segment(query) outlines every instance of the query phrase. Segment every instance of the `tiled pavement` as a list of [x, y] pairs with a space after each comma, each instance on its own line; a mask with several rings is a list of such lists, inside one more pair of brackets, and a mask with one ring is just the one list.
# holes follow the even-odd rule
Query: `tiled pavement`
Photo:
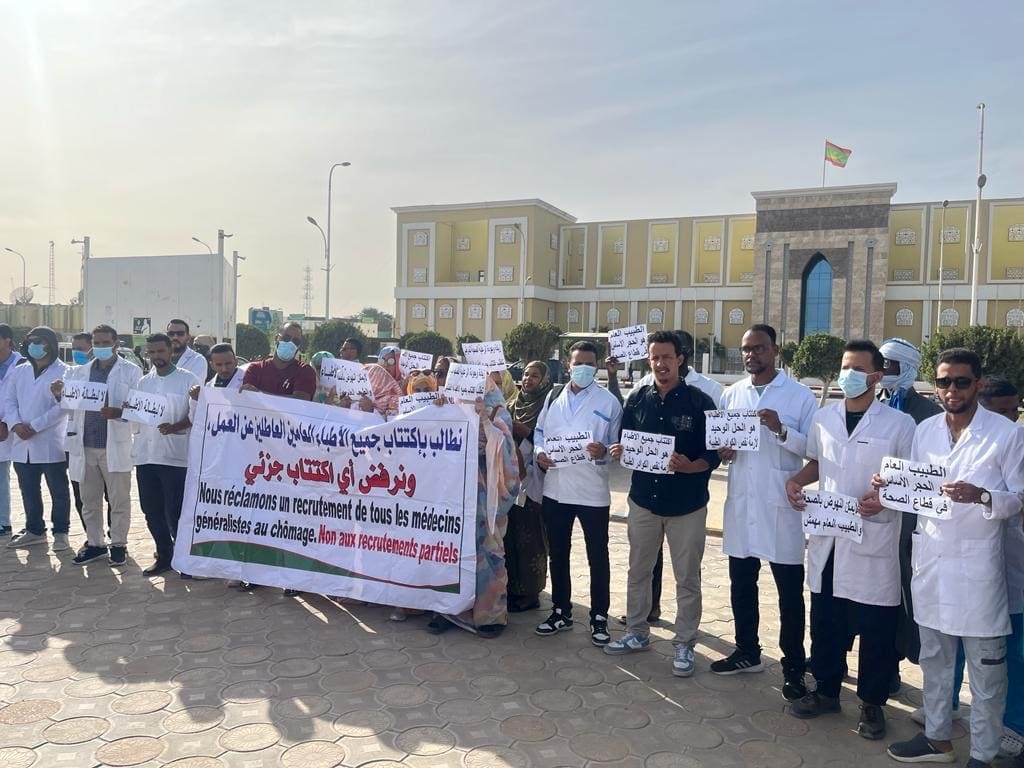
[[[697, 648], [698, 673], [685, 681], [671, 676], [669, 625], [656, 627], [652, 652], [613, 659], [591, 646], [585, 626], [545, 639], [531, 632], [543, 612], [513, 615], [508, 632], [489, 642], [455, 629], [440, 637], [427, 634], [423, 617], [395, 624], [381, 607], [342, 608], [320, 597], [285, 598], [277, 588], [242, 594], [219, 582], [142, 577], [139, 563], [148, 564], [152, 547], [140, 515], [135, 515], [128, 567], [115, 571], [98, 562], [82, 568], [70, 564], [71, 552], [55, 554], [44, 548], [0, 551], [0, 767], [172, 766], [176, 768], [369, 766], [426, 768], [512, 766], [621, 766], [625, 768], [694, 768], [719, 766], [845, 768], [896, 765], [884, 756], [885, 742], [867, 742], [856, 735], [857, 702], [851, 689], [844, 691], [844, 714], [808, 723], [785, 714], [777, 650], [778, 616], [771, 577], [762, 578], [762, 635], [769, 667], [764, 673], [719, 678], [706, 671], [709, 661], [732, 649], [727, 566], [718, 540], [710, 537], [704, 562], [704, 631]], [[905, 689], [888, 708], [890, 737], [907, 738], [917, 731], [907, 714], [920, 700], [918, 669], [904, 668]], [[613, 616], [624, 611], [627, 550], [625, 525], [612, 524]], [[575, 584], [586, 587], [583, 541], [577, 538], [573, 559]], [[956, 725], [961, 765], [968, 755], [962, 726]], [[23, 520], [15, 487], [15, 522]]]

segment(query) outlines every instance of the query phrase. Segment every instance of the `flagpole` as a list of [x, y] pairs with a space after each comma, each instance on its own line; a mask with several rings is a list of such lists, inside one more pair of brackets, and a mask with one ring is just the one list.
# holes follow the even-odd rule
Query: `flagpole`
[[827, 160], [827, 139], [825, 142], [823, 157], [822, 178], [822, 187], [825, 188], [825, 180]]

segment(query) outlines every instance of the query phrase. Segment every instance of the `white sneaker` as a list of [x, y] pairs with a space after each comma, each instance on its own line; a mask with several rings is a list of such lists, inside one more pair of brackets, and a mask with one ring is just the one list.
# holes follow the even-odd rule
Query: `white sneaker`
[[40, 544], [45, 544], [47, 539], [45, 534], [36, 534], [26, 531], [14, 537], [7, 545], [10, 548], [24, 548]]
[[58, 552], [59, 551], [65, 551], [70, 549], [68, 534], [54, 534], [52, 546], [52, 551]]
[[682, 644], [675, 647], [675, 656], [672, 665], [674, 675], [681, 677], [688, 677], [693, 675], [695, 668], [694, 652], [692, 647], [686, 644]]
[[1024, 754], [1024, 736], [1009, 728], [1004, 727], [1004, 733], [1000, 745], [999, 752], [999, 756], [1004, 758], [1017, 757]]
[[[923, 707], [918, 707], [911, 712], [910, 716], [913, 722], [921, 726], [925, 726], [925, 713]], [[963, 708], [957, 708], [952, 710], [952, 720], [955, 721], [962, 720], [966, 717]]]

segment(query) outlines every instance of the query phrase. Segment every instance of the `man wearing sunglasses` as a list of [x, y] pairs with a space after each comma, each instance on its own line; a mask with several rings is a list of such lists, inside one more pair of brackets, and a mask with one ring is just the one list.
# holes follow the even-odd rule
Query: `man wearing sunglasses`
[[[963, 643], [972, 695], [970, 762], [972, 768], [988, 766], [998, 753], [1003, 732], [1002, 721], [1007, 692], [1006, 636], [1011, 633], [1006, 580], [1005, 539], [1008, 524], [1020, 527], [1021, 495], [1024, 491], [1024, 433], [1008, 419], [979, 407], [979, 394], [983, 384], [980, 357], [971, 350], [956, 348], [943, 351], [937, 359], [935, 385], [945, 411], [917, 426], [911, 459], [947, 468], [947, 481], [940, 488], [954, 503], [949, 519], [919, 516], [914, 538], [912, 593], [921, 642], [920, 662], [924, 680], [924, 732], [909, 740], [892, 744], [887, 753], [899, 762], [953, 762], [952, 729], [952, 700], [957, 643]], [[875, 485], [884, 483], [876, 476]]]
[[191, 348], [192, 337], [188, 323], [180, 319], [172, 319], [167, 325], [166, 334], [171, 340], [172, 363], [176, 368], [188, 371], [194, 375], [199, 382], [206, 382], [209, 370], [207, 360], [203, 355]]

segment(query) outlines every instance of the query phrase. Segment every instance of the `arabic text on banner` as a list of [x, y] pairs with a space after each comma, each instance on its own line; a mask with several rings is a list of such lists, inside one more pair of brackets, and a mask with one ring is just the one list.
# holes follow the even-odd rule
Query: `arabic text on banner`
[[138, 390], [131, 390], [123, 405], [122, 418], [148, 426], [158, 426], [168, 421], [169, 405], [166, 397], [162, 395]]
[[755, 409], [734, 409], [730, 410], [706, 410], [706, 447], [710, 449], [729, 448], [739, 451], [758, 451], [760, 446], [760, 418]]
[[804, 533], [839, 538], [846, 538], [861, 544], [863, 536], [863, 521], [858, 511], [858, 500], [854, 497], [843, 494], [817, 490], [804, 490], [804, 499], [807, 505], [802, 515]]
[[489, 371], [499, 371], [507, 369], [507, 365], [501, 341], [486, 341], [488, 342], [468, 343], [462, 343], [462, 351], [467, 364], [483, 366]]
[[947, 482], [947, 471], [943, 466], [917, 462], [884, 456], [879, 474], [888, 484], [879, 490], [879, 499], [885, 507], [903, 512], [914, 513], [946, 520], [951, 517], [953, 504], [952, 500], [941, 492], [941, 486]]
[[639, 359], [647, 359], [648, 355], [647, 328], [646, 324], [638, 325], [614, 329], [608, 332], [608, 337], [610, 350], [609, 355], [616, 358], [621, 362], [627, 362]]
[[61, 407], [67, 410], [77, 410], [98, 412], [106, 405], [107, 389], [107, 383], [73, 380], [64, 380], [61, 398]]
[[593, 461], [586, 449], [587, 445], [593, 442], [593, 434], [589, 431], [562, 432], [554, 435], [546, 435], [544, 441], [544, 451], [555, 464], [555, 468], [573, 465]]
[[432, 370], [433, 364], [433, 354], [403, 349], [400, 351], [399, 362], [400, 373], [402, 377], [408, 377], [412, 370]]
[[675, 445], [675, 438], [671, 435], [644, 432], [635, 430], [623, 430], [620, 441], [623, 451], [620, 460], [621, 465], [628, 469], [646, 472], [654, 474], [673, 474], [668, 467]]
[[348, 396], [355, 399], [365, 396], [372, 397], [372, 390], [367, 373], [363, 366], [356, 362], [333, 358], [325, 358], [321, 363], [320, 386], [326, 389], [334, 388], [339, 396]]
[[192, 574], [292, 588], [318, 594], [342, 595], [377, 603], [457, 614], [474, 603], [476, 570], [477, 436], [476, 418], [458, 406], [422, 409], [386, 424], [375, 414], [256, 393], [203, 387], [190, 437], [188, 475], [173, 564], [177, 570]]
[[485, 381], [488, 371], [484, 366], [452, 363], [445, 381], [445, 395], [448, 400], [470, 400], [474, 401], [479, 397], [483, 397], [485, 386]]
[[417, 392], [409, 395], [402, 396], [399, 400], [398, 413], [400, 415], [414, 411], [432, 403], [440, 398], [441, 392]]

